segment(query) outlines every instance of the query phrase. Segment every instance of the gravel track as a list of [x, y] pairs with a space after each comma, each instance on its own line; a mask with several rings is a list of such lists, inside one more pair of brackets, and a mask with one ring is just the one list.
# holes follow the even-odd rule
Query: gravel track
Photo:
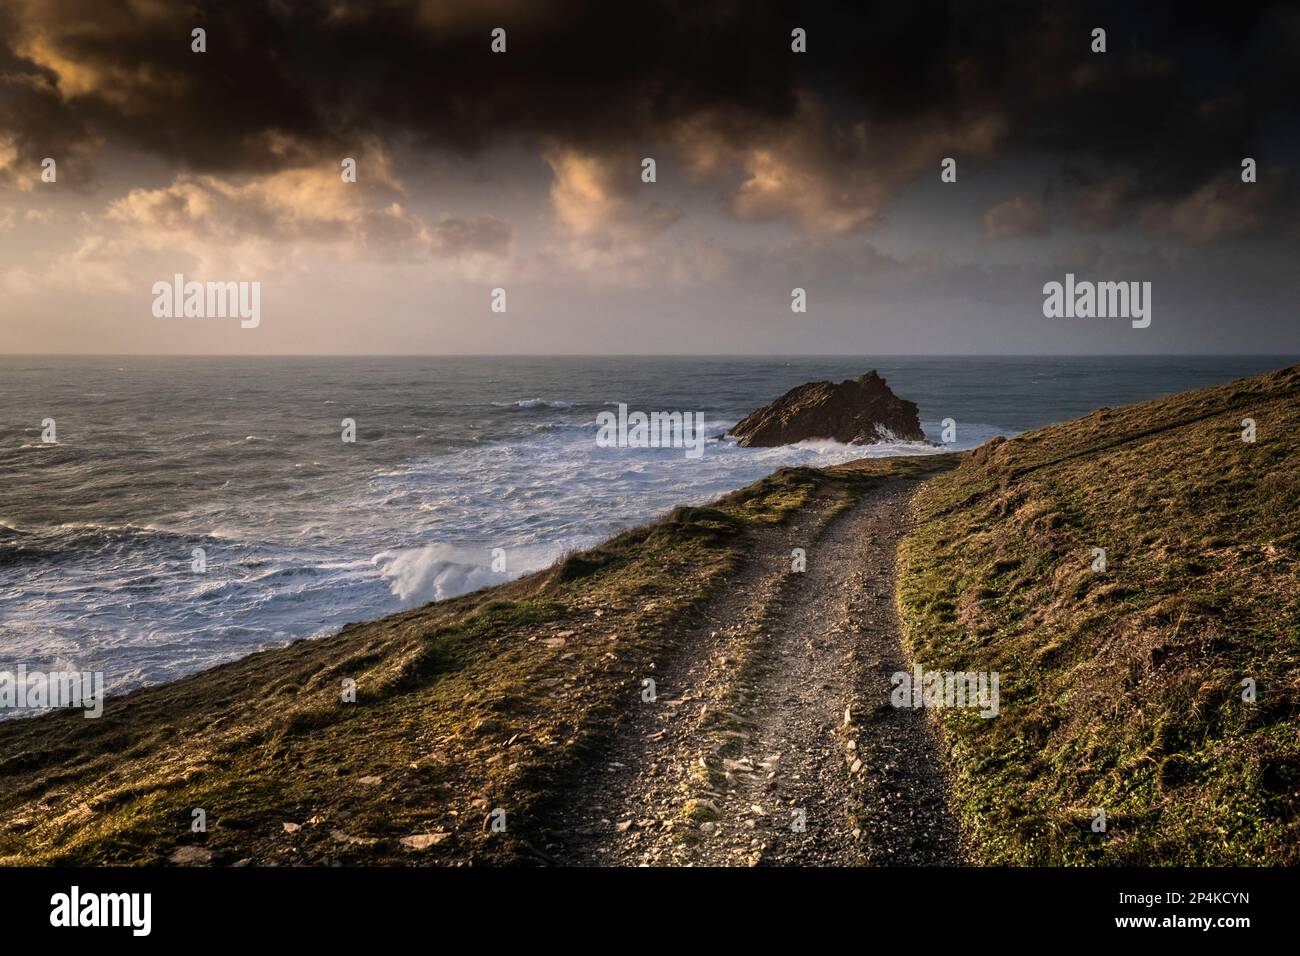
[[[910, 667], [901, 646], [895, 595], [897, 543], [907, 529], [916, 480], [884, 480], [849, 507], [834, 498], [822, 498], [787, 525], [758, 531], [746, 558], [693, 625], [675, 643], [678, 652], [654, 674], [658, 693], [621, 723], [608, 750], [580, 776], [548, 825], [547, 854], [567, 865], [784, 865], [817, 866], [956, 864], [963, 863], [957, 827], [948, 809], [946, 774], [934, 732], [924, 712], [889, 706], [890, 674]], [[806, 548], [807, 571], [791, 572], [791, 551]]]

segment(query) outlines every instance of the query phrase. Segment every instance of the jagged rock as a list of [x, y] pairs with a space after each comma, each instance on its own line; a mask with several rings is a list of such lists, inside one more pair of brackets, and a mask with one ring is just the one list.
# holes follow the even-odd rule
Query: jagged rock
[[771, 403], [753, 412], [731, 429], [739, 444], [748, 447], [774, 447], [811, 439], [831, 439], [848, 444], [866, 444], [889, 440], [924, 441], [915, 403], [899, 398], [889, 389], [885, 380], [873, 370], [853, 379], [836, 384], [828, 381], [808, 383], [792, 389]]

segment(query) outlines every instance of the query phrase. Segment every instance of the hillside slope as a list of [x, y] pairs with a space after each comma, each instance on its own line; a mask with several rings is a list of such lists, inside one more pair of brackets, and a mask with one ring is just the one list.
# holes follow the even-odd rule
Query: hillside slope
[[[722, 587], [768, 526], [838, 511], [883, 477], [915, 475], [951, 463], [951, 456], [861, 462], [824, 472], [786, 469], [704, 508], [679, 508], [659, 522], [633, 530], [525, 579], [254, 655], [178, 681], [109, 699], [99, 720], [65, 712], [0, 723], [0, 863], [89, 863], [414, 864], [507, 863], [548, 858], [538, 843], [540, 822], [581, 770], [641, 705], [642, 681], [672, 661], [701, 604]], [[355, 680], [356, 702], [342, 701], [343, 680]], [[206, 814], [206, 832], [194, 832], [195, 809]]]
[[[79, 712], [0, 722], [0, 863], [435, 864], [644, 859], [639, 806], [691, 860], [943, 860], [922, 828], [894, 827], [922, 811], [938, 821], [949, 798], [963, 831], [964, 856], [990, 863], [1300, 863], [1300, 368], [1120, 409], [994, 442], [961, 456], [871, 460], [822, 471], [787, 469], [703, 508], [687, 508], [571, 557], [544, 573], [295, 644], [108, 701], [102, 718], [86, 721]], [[772, 759], [806, 782], [809, 748], [829, 734], [845, 767], [819, 777], [827, 807], [818, 822], [848, 807], [854, 845], [806, 856], [797, 842], [750, 853], [746, 834], [697, 841], [705, 826], [718, 822], [765, 832], [748, 805], [771, 798]], [[890, 671], [905, 667], [887, 582], [894, 580], [894, 537], [909, 528], [897, 553], [897, 602], [907, 656], [930, 670], [998, 671], [1001, 715], [936, 709], [954, 779], [937, 754], [900, 746], [900, 719], [887, 701]], [[684, 753], [712, 752], [685, 791], [661, 772]], [[810, 574], [777, 574], [794, 541], [809, 549]], [[650, 720], [641, 693], [648, 674], [663, 682], [662, 713]], [[820, 710], [834, 692], [861, 696], [829, 725]], [[929, 794], [912, 780], [918, 763], [933, 762]], [[1242, 419], [1256, 420], [1256, 442], [1242, 442]], [[687, 674], [699, 692], [667, 689]], [[356, 702], [344, 702], [344, 680], [355, 681]], [[1105, 549], [1106, 570], [1094, 570], [1095, 548]], [[1254, 681], [1255, 700], [1243, 700], [1242, 681]], [[206, 832], [195, 832], [195, 810], [206, 813]]]
[[[929, 669], [1000, 672], [1002, 716], [985, 721], [969, 711], [938, 711], [956, 770], [957, 809], [979, 858], [988, 863], [1250, 864], [1300, 861], [1300, 396], [1300, 367], [1112, 411], [985, 445], [965, 457], [959, 468], [928, 481], [915, 501], [920, 525], [901, 547], [900, 602], [908, 651]], [[1241, 440], [1246, 417], [1257, 422], [1254, 443]], [[1095, 547], [1105, 549], [1105, 571], [1094, 571]], [[1097, 809], [1105, 812], [1105, 832], [1093, 832]], [[1248, 678], [1255, 683], [1256, 701], [1242, 700]]]

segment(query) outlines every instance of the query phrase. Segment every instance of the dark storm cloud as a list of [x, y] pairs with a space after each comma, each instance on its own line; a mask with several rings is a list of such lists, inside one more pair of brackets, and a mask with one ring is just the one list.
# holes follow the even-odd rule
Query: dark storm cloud
[[[1011, 112], [1018, 117], [1016, 147], [1044, 151], [1064, 162], [1071, 178], [1104, 193], [1114, 188], [1116, 169], [1130, 173], [1123, 200], [1183, 196], [1219, 176], [1239, 174], [1242, 157], [1254, 156], [1262, 166], [1295, 162], [1297, 106], [1293, 91], [1300, 78], [1300, 9], [1283, 4], [1143, 5], [1101, 14], [1081, 4], [1060, 6], [1042, 18], [1042, 28], [1007, 69], [1005, 88]], [[1096, 57], [1077, 39], [1096, 26], [1108, 27], [1108, 53]]]
[[[49, 154], [74, 155], [100, 140], [145, 150], [197, 171], [264, 170], [349, 153], [361, 137], [404, 138], [421, 146], [472, 152], [494, 143], [545, 138], [594, 152], [663, 141], [679, 124], [705, 117], [712, 133], [739, 148], [753, 147], [808, 114], [800, 109], [811, 95], [836, 124], [862, 123], [897, 139], [917, 138], [905, 171], [911, 174], [945, 141], [934, 130], [992, 114], [1006, 121], [1005, 151], [1044, 156], [1070, 169], [1091, 223], [1135, 218], [1143, 201], [1184, 198], [1255, 154], [1263, 166], [1294, 166], [1296, 112], [1295, 88], [1300, 79], [1300, 13], [1287, 5], [1235, 3], [1200, 12], [1184, 4], [965, 2], [806, 4], [770, 2], [609, 2], [605, 0], [333, 0], [173, 3], [162, 0], [10, 0], [0, 10], [0, 130], [25, 163]], [[907, 153], [907, 143], [868, 144], [843, 161], [871, 163], [876, 152]], [[1089, 33], [1095, 25], [1108, 29], [1108, 53], [1091, 54]], [[508, 54], [491, 53], [488, 33], [497, 26], [508, 29]], [[807, 28], [809, 53], [790, 54], [790, 29]], [[208, 53], [190, 53], [190, 29], [206, 28]], [[1123, 189], [1105, 179], [1126, 169]]]

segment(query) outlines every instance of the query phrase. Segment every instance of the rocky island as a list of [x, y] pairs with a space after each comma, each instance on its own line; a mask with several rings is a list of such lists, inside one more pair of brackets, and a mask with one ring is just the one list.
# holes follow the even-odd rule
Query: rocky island
[[753, 412], [731, 429], [730, 433], [744, 447], [775, 447], [812, 439], [829, 439], [848, 444], [868, 444], [888, 440], [921, 441], [925, 438], [919, 422], [916, 404], [896, 396], [877, 372], [872, 370], [856, 378], [836, 384], [828, 381], [806, 383], [790, 390], [769, 404]]

